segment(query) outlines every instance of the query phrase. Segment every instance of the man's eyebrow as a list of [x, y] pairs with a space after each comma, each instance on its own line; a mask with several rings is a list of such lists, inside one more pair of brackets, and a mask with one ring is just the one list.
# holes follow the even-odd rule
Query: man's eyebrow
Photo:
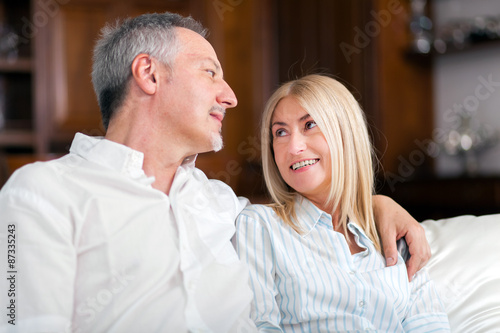
[[207, 57], [201, 60], [204, 62], [207, 61], [211, 63], [215, 68], [217, 72], [221, 72], [221, 67], [213, 58]]
[[213, 63], [216, 68], [217, 71], [221, 71], [221, 67], [215, 60], [211, 59], [210, 59], [212, 63]]

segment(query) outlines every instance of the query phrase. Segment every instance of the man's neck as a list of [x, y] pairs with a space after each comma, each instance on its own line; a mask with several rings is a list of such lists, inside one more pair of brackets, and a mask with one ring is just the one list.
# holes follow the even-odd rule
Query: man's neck
[[145, 153], [145, 156], [143, 168], [146, 175], [155, 177], [155, 182], [151, 185], [156, 189], [162, 191], [168, 195], [170, 191], [176, 172], [178, 168], [182, 162], [165, 163], [155, 158], [151, 158], [151, 156], [156, 157], [155, 155]]
[[142, 130], [135, 130], [137, 127], [128, 128], [124, 126], [110, 126], [106, 134], [105, 138], [112, 141], [125, 145], [144, 154], [143, 169], [145, 173], [148, 177], [155, 176], [155, 180], [152, 186], [156, 189], [168, 194], [172, 185], [175, 173], [186, 157], [180, 153], [176, 147], [169, 147], [167, 143], [163, 142], [152, 133]]

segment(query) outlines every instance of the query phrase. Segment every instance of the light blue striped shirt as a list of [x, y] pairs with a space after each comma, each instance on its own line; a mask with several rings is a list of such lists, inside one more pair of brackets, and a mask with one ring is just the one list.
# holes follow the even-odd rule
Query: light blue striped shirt
[[406, 267], [400, 255], [396, 266], [386, 267], [384, 258], [360, 228], [352, 220], [347, 226], [354, 235], [357, 244], [365, 250], [352, 256], [344, 235], [333, 230], [331, 215], [320, 210], [309, 201], [298, 199], [296, 204], [297, 218], [305, 233], [300, 235], [282, 221], [271, 208], [263, 205], [252, 205], [243, 210], [237, 219], [236, 246], [240, 258], [249, 264], [251, 289], [255, 292], [251, 315], [260, 331], [279, 332], [354, 332], [370, 330], [380, 332], [450, 332], [448, 319], [433, 283], [424, 269], [417, 273], [412, 282], [408, 282]]

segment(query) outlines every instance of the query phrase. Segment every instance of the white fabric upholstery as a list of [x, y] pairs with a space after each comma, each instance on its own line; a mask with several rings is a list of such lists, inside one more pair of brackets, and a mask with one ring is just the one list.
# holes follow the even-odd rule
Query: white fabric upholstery
[[460, 216], [452, 218], [439, 220], [427, 220], [422, 223], [432, 250], [432, 257], [427, 266], [430, 275], [433, 279], [440, 294], [450, 321], [451, 330], [455, 333], [460, 332], [468, 333], [473, 332], [500, 332], [500, 213], [495, 215], [473, 216]]

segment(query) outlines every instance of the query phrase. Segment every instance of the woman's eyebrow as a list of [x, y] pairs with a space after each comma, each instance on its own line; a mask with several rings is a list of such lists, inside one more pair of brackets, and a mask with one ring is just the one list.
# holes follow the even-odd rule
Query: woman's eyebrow
[[277, 122], [273, 122], [271, 125], [271, 127], [273, 127], [277, 125], [282, 126], [286, 126], [286, 123], [285, 122], [275, 121]]
[[[288, 125], [284, 122], [278, 121], [274, 121], [276, 122], [271, 123], [271, 127], [276, 126], [274, 125], [285, 126]], [[307, 112], [305, 115], [299, 118], [299, 121], [302, 122], [311, 118], [311, 117]]]
[[299, 119], [301, 121], [309, 120], [308, 119], [312, 117], [308, 114], [306, 114]]

